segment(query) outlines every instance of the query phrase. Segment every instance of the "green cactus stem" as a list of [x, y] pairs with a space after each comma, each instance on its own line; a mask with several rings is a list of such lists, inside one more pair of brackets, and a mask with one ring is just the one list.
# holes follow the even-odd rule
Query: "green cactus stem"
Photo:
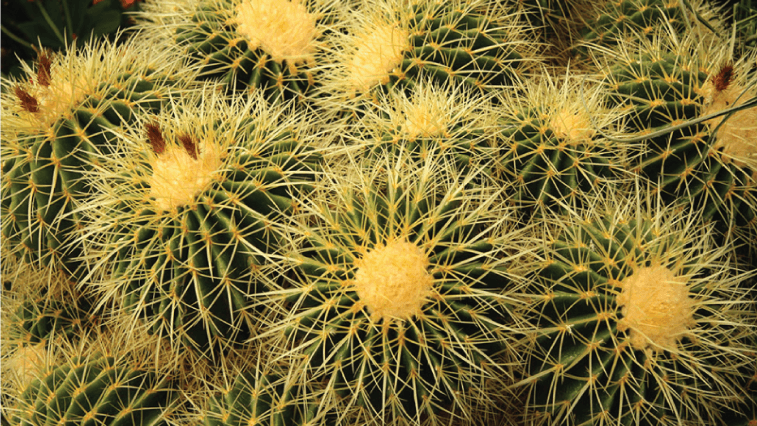
[[92, 192], [83, 176], [102, 156], [113, 155], [112, 132], [130, 121], [141, 111], [154, 111], [160, 108], [171, 81], [164, 73], [166, 65], [154, 66], [166, 56], [157, 55], [149, 59], [138, 44], [130, 43], [117, 47], [107, 43], [102, 45], [88, 45], [81, 51], [70, 50], [58, 56], [41, 54], [35, 71], [26, 69], [28, 82], [3, 80], [2, 109], [3, 124], [2, 233], [11, 243], [10, 253], [38, 266], [60, 268], [76, 276], [82, 276], [81, 263], [75, 259], [81, 254], [81, 248], [71, 244], [81, 227], [79, 214], [74, 213], [77, 202]]
[[715, 247], [711, 228], [702, 226], [694, 212], [678, 213], [669, 207], [643, 208], [642, 196], [635, 199], [609, 196], [610, 201], [568, 217], [555, 217], [556, 232], [544, 247], [544, 266], [538, 273], [532, 290], [534, 319], [538, 332], [529, 364], [529, 377], [522, 382], [532, 385], [528, 403], [531, 413], [554, 423], [582, 425], [605, 423], [652, 425], [718, 424], [726, 411], [741, 399], [739, 369], [753, 362], [751, 341], [756, 331], [753, 326], [750, 273], [732, 268], [728, 258], [729, 247]]
[[323, 188], [335, 188], [313, 196], [314, 203], [303, 206], [303, 213], [295, 225], [290, 260], [293, 266], [291, 283], [271, 296], [281, 305], [281, 320], [275, 317], [268, 333], [282, 354], [301, 356], [306, 376], [327, 384], [326, 391], [338, 394], [346, 408], [356, 407], [375, 423], [436, 421], [447, 416], [471, 419], [473, 405], [496, 411], [489, 385], [505, 382], [513, 375], [509, 368], [514, 352], [512, 305], [518, 304], [514, 294], [520, 285], [515, 263], [527, 250], [522, 234], [513, 227], [511, 211], [497, 203], [497, 194], [468, 185], [477, 176], [456, 174], [451, 163], [432, 156], [424, 160], [411, 160], [407, 153], [386, 155], [367, 163], [356, 162], [351, 177], [345, 181], [327, 172]]
[[81, 206], [80, 211], [87, 216], [83, 239], [88, 243], [88, 261], [106, 277], [98, 286], [106, 298], [119, 300], [134, 317], [144, 319], [154, 332], [177, 344], [203, 351], [223, 350], [227, 346], [244, 342], [257, 326], [251, 297], [276, 266], [268, 255], [276, 250], [275, 225], [281, 214], [290, 214], [298, 209], [298, 193], [310, 189], [321, 158], [313, 146], [302, 116], [295, 117], [291, 108], [267, 106], [260, 94], [228, 102], [209, 86], [203, 92], [172, 100], [172, 108], [133, 126], [121, 138], [125, 155], [108, 159], [89, 176], [100, 194]]

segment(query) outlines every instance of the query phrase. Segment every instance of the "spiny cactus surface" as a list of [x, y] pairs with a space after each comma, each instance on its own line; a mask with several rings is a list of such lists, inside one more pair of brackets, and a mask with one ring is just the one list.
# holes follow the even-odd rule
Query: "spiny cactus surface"
[[13, 411], [9, 410], [11, 425], [65, 424], [122, 426], [141, 425], [147, 426], [168, 425], [164, 417], [167, 409], [171, 406], [174, 396], [169, 379], [152, 372], [116, 363], [114, 358], [106, 357], [91, 358], [75, 360], [54, 367], [43, 376], [31, 383], [21, 396], [17, 405]]
[[[635, 168], [655, 184], [655, 190], [671, 203], [683, 200], [703, 211], [702, 219], [718, 221], [726, 227], [751, 223], [755, 217], [755, 181], [750, 167], [742, 167], [724, 158], [713, 134], [714, 127], [706, 124], [693, 124], [648, 139], [637, 148], [640, 152]], [[609, 69], [608, 98], [612, 103], [625, 105], [631, 112], [628, 123], [629, 127], [642, 135], [668, 127], [682, 124], [702, 116], [705, 100], [702, 94], [706, 83], [717, 74], [686, 58], [672, 53], [661, 52], [654, 54], [645, 54], [636, 59], [624, 61]]]
[[407, 156], [386, 155], [358, 178], [358, 190], [346, 189], [330, 202], [327, 197], [306, 209], [318, 227], [299, 227], [305, 247], [293, 251], [293, 288], [284, 291], [283, 318], [274, 325], [287, 352], [294, 350], [306, 360], [306, 373], [328, 383], [328, 388], [342, 397], [348, 406], [364, 407], [376, 422], [416, 422], [424, 418], [437, 420], [443, 415], [467, 417], [472, 404], [482, 404], [494, 411], [485, 383], [504, 381], [511, 374], [504, 364], [495, 360], [513, 357], [508, 330], [515, 326], [509, 311], [516, 298], [509, 296], [519, 285], [509, 271], [518, 255], [507, 250], [521, 236], [507, 225], [508, 212], [498, 210], [495, 197], [484, 190], [466, 189], [466, 182], [441, 174], [440, 163], [407, 160]]
[[310, 94], [318, 83], [317, 56], [328, 21], [334, 18], [327, 12], [319, 9], [316, 2], [304, 2], [284, 0], [205, 0], [196, 5], [191, 17], [191, 22], [181, 25], [176, 31], [176, 43], [185, 47], [188, 55], [201, 66], [201, 76], [218, 80], [231, 91], [261, 91], [267, 98], [302, 98]]
[[[732, 269], [724, 259], [727, 248], [714, 248], [708, 233], [692, 228], [696, 222], [678, 217], [666, 218], [670, 211], [662, 211], [653, 216], [617, 213], [615, 217], [594, 215], [558, 224], [561, 234], [545, 248], [545, 267], [538, 273], [541, 286], [530, 291], [535, 297], [534, 310], [538, 328], [537, 347], [529, 364], [529, 382], [533, 384], [530, 407], [555, 423], [586, 425], [602, 422], [651, 425], [693, 423], [716, 424], [741, 397], [739, 370], [750, 361], [750, 339], [732, 331], [743, 328], [753, 335], [751, 312], [753, 302], [749, 298], [748, 273]], [[688, 224], [676, 229], [670, 226], [677, 221]]]
[[251, 322], [250, 297], [265, 279], [255, 273], [261, 268], [272, 268], [266, 255], [277, 248], [271, 225], [281, 213], [289, 214], [297, 209], [296, 192], [308, 190], [320, 162], [320, 155], [302, 142], [291, 116], [287, 119], [283, 110], [267, 110], [260, 95], [241, 101], [244, 114], [207, 90], [207, 99], [199, 95], [174, 101], [172, 110], [133, 126], [125, 137], [124, 156], [111, 158], [92, 174], [91, 179], [101, 194], [82, 206], [81, 211], [88, 216], [85, 236], [90, 243], [89, 254], [95, 259], [106, 259], [98, 264], [107, 278], [100, 286], [106, 297], [118, 299], [137, 317], [146, 319], [155, 333], [200, 349], [242, 342], [250, 336]]
[[[119, 59], [107, 58], [111, 63], [102, 66], [116, 75], [101, 75], [102, 70], [91, 69], [96, 61], [101, 61], [107, 46], [93, 46], [85, 52], [69, 51], [56, 57], [41, 54], [36, 71], [26, 70], [30, 81], [4, 81], [3, 102], [3, 133], [2, 228], [3, 236], [13, 242], [12, 254], [25, 258], [27, 263], [64, 269], [73, 275], [84, 276], [78, 257], [82, 248], [73, 242], [81, 226], [80, 217], [75, 211], [77, 202], [91, 194], [92, 190], [84, 175], [103, 156], [115, 154], [112, 132], [120, 126], [133, 120], [139, 112], [159, 110], [173, 79], [142, 63], [118, 63]], [[107, 54], [133, 56], [133, 47], [126, 46]]]

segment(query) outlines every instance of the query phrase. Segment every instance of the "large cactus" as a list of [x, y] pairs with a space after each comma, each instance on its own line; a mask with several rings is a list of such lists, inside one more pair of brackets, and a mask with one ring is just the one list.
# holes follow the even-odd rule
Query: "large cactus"
[[303, 356], [305, 373], [324, 383], [349, 406], [359, 406], [374, 422], [438, 421], [446, 415], [470, 418], [476, 415], [470, 408], [478, 405], [487, 411], [496, 410], [489, 387], [509, 380], [508, 360], [514, 357], [511, 310], [519, 284], [515, 262], [526, 251], [521, 232], [512, 229], [512, 215], [497, 202], [496, 193], [468, 187], [475, 174], [464, 178], [450, 171], [451, 164], [432, 158], [412, 162], [407, 155], [386, 155], [355, 170], [354, 182], [328, 182], [327, 188], [344, 188], [335, 194], [325, 190], [311, 205], [304, 205], [302, 218], [293, 228], [298, 230], [292, 241], [304, 241], [292, 247], [293, 276], [290, 284], [277, 293], [283, 317], [276, 320], [270, 333], [280, 339], [279, 350]]
[[256, 326], [250, 308], [250, 296], [275, 266], [266, 256], [275, 250], [275, 223], [279, 213], [297, 211], [297, 191], [308, 189], [321, 157], [305, 143], [306, 131], [284, 107], [268, 107], [259, 95], [229, 103], [209, 87], [203, 92], [173, 100], [171, 110], [145, 119], [129, 128], [122, 138], [124, 155], [110, 158], [91, 173], [90, 179], [100, 193], [80, 209], [88, 217], [84, 236], [89, 243], [88, 253], [106, 278], [99, 286], [108, 298], [120, 299], [133, 315], [146, 320], [155, 333], [202, 350], [243, 342]]
[[653, 210], [643, 208], [640, 200], [614, 196], [604, 207], [595, 207], [570, 217], [555, 217], [557, 232], [544, 248], [544, 265], [535, 278], [533, 311], [538, 333], [529, 365], [529, 378], [524, 381], [533, 385], [528, 408], [559, 424], [591, 425], [603, 422], [626, 424], [657, 425], [696, 423], [717, 424], [725, 411], [741, 399], [739, 369], [750, 363], [751, 341], [757, 331], [753, 327], [750, 273], [730, 267], [727, 248], [713, 245], [712, 231], [699, 223], [694, 212], [684, 215], [666, 207]]

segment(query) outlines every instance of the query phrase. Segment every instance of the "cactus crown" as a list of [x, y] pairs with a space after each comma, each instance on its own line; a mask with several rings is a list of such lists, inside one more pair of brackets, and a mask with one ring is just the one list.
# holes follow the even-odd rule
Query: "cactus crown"
[[230, 20], [237, 28], [237, 32], [250, 39], [249, 49], [256, 49], [258, 46], [270, 54], [272, 59], [280, 63], [286, 61], [293, 67], [299, 63], [306, 62], [313, 64], [315, 51], [314, 44], [319, 35], [316, 26], [316, 16], [308, 11], [306, 6], [297, 0], [244, 0], [234, 7], [235, 15]]
[[329, 172], [323, 175], [330, 180], [302, 208], [302, 213], [293, 226], [291, 284], [274, 293], [280, 305], [282, 320], [276, 320], [269, 333], [275, 336], [280, 351], [291, 355], [293, 348], [302, 355], [306, 373], [330, 383], [328, 390], [342, 396], [347, 407], [359, 407], [373, 414], [375, 421], [412, 421], [449, 411], [454, 416], [468, 416], [472, 400], [494, 409], [491, 395], [486, 397], [485, 384], [499, 383], [511, 374], [505, 364], [494, 360], [513, 356], [506, 333], [513, 326], [508, 313], [510, 303], [516, 304], [514, 293], [520, 284], [510, 277], [517, 274], [511, 262], [527, 253], [524, 235], [512, 229], [512, 213], [498, 202], [498, 192], [473, 185], [473, 181], [480, 178], [480, 170], [456, 172], [451, 161], [432, 150], [421, 160], [402, 149], [354, 163], [352, 178], [340, 178]]
[[[555, 216], [555, 225], [559, 231], [545, 246], [545, 262], [533, 289], [535, 319], [538, 323], [537, 347], [529, 364], [534, 406], [560, 421], [576, 424], [590, 424], [598, 422], [638, 422], [646, 424], [674, 424], [701, 417], [712, 423], [721, 410], [734, 402], [740, 393], [738, 371], [749, 362], [749, 335], [754, 336], [754, 329], [744, 335], [730, 333], [731, 327], [751, 327], [753, 302], [748, 299], [750, 273], [736, 269], [728, 261], [728, 247], [715, 247], [711, 227], [702, 227], [697, 212], [684, 212], [663, 206], [660, 200], [643, 205], [639, 194], [633, 200], [610, 194], [607, 198], [569, 216]], [[646, 406], [646, 410], [633, 410], [639, 404]]]
[[97, 101], [107, 100], [112, 89], [135, 90], [124, 83], [124, 75], [133, 73], [151, 81], [150, 74], [169, 74], [178, 79], [187, 75], [189, 71], [181, 71], [171, 58], [172, 52], [158, 51], [153, 46], [142, 44], [137, 37], [119, 45], [105, 40], [98, 43], [92, 42], [55, 54], [45, 50], [41, 51], [35, 69], [24, 62], [25, 81], [14, 81], [3, 79], [3, 93], [2, 100], [4, 131], [12, 131], [24, 134], [47, 134], [60, 119], [70, 119], [78, 106], [88, 97], [93, 97]]

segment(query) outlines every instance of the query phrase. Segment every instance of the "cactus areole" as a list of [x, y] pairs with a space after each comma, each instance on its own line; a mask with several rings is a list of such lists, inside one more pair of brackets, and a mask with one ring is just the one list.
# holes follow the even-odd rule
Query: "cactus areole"
[[151, 165], [153, 173], [148, 180], [151, 188], [151, 196], [157, 208], [164, 211], [171, 210], [190, 203], [196, 195], [200, 193], [212, 182], [215, 175], [223, 164], [223, 150], [215, 143], [205, 143], [200, 151], [195, 144], [190, 142], [183, 147], [175, 145], [170, 145], [154, 158]]
[[[306, 6], [296, 1], [292, 2], [285, 0], [262, 0], [252, 1], [248, 0], [235, 7], [236, 16], [232, 21], [237, 24], [237, 31], [249, 39], [252, 43], [251, 48], [261, 47], [271, 55], [272, 59], [280, 63], [285, 59], [293, 67], [298, 63], [309, 61], [313, 62], [314, 47], [313, 42], [318, 36], [315, 17], [307, 11]], [[291, 73], [296, 73], [294, 67]]]
[[684, 277], [676, 276], [675, 272], [664, 266], [654, 263], [650, 266], [639, 268], [620, 283], [622, 290], [617, 299], [618, 305], [622, 307], [623, 316], [618, 325], [618, 330], [623, 331], [630, 330], [630, 343], [636, 349], [643, 350], [652, 343], [654, 347], [674, 350], [680, 337], [691, 327], [695, 325], [693, 314], [693, 300], [688, 295], [688, 291]]
[[386, 318], [392, 318], [409, 319], [419, 313], [431, 292], [433, 277], [427, 272], [428, 258], [415, 244], [400, 240], [389, 240], [386, 245], [380, 244], [355, 263], [359, 266], [354, 281], [356, 291], [360, 299], [366, 306], [371, 315], [371, 320], [376, 321]]

